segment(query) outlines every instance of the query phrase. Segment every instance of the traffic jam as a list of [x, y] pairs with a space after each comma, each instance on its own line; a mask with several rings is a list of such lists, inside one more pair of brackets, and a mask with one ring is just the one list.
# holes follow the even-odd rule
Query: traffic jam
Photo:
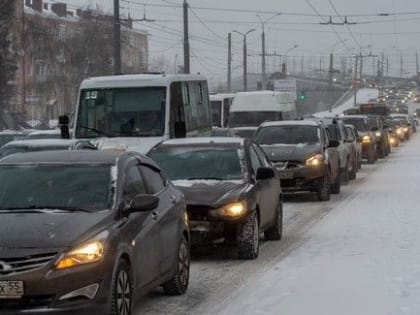
[[418, 124], [417, 114], [409, 115], [405, 103], [416, 101], [412, 90], [389, 86], [379, 98], [352, 108], [339, 115], [317, 114], [299, 117], [295, 105], [287, 93], [268, 91], [247, 92], [225, 95], [209, 95], [206, 78], [198, 75], [126, 75], [115, 77], [99, 77], [87, 79], [81, 84], [79, 103], [74, 117], [60, 116], [60, 130], [41, 133], [2, 134], [3, 145], [0, 151], [0, 178], [9, 184], [1, 187], [0, 199], [2, 224], [0, 231], [0, 314], [135, 314], [134, 307], [140, 296], [160, 286], [166, 295], [188, 295], [189, 279], [193, 277], [194, 253], [209, 246], [217, 251], [232, 250], [235, 260], [258, 260], [261, 245], [268, 242], [282, 242], [284, 204], [296, 202], [289, 197], [304, 194], [313, 196], [313, 202], [328, 203], [332, 194], [339, 195], [343, 187], [356, 179], [360, 170], [383, 159], [414, 136]]

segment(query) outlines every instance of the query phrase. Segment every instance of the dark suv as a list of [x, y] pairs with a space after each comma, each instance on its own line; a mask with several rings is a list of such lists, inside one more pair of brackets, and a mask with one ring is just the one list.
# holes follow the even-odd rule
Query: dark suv
[[325, 201], [330, 199], [330, 192], [339, 194], [341, 182], [340, 178], [338, 153], [336, 149], [338, 142], [330, 139], [326, 127], [322, 124], [316, 121], [309, 121], [291, 121], [271, 122], [263, 123], [259, 128], [255, 136], [255, 140], [262, 148], [268, 157], [275, 165], [279, 173], [282, 189], [285, 192], [309, 191], [317, 193], [319, 201]]
[[378, 154], [377, 153], [377, 146], [376, 137], [375, 133], [371, 130], [372, 128], [369, 122], [368, 116], [360, 115], [349, 115], [342, 118], [345, 123], [349, 125], [353, 125], [356, 129], [359, 135], [359, 139], [362, 144], [362, 158], [367, 159], [369, 164], [375, 163], [377, 159]]

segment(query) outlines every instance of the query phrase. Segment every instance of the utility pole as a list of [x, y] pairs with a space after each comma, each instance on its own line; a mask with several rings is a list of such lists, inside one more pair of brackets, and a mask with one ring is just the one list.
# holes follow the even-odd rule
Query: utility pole
[[246, 93], [247, 89], [247, 40], [246, 42], [247, 36], [248, 34], [256, 30], [257, 29], [251, 29], [245, 33], [240, 32], [235, 30], [234, 33], [237, 33], [243, 36], [243, 77], [244, 75], [243, 82], [243, 89]]
[[420, 80], [419, 73], [419, 65], [418, 52], [416, 52], [416, 77], [418, 82], [420, 81], [419, 78]]
[[264, 23], [262, 23], [263, 27], [261, 38], [262, 40], [262, 90], [266, 90], [267, 88], [266, 68], [266, 53], [265, 36], [265, 32]]
[[333, 87], [333, 70], [334, 72], [333, 65], [333, 53], [330, 53], [330, 57], [329, 74], [329, 90], [331, 91]]
[[361, 52], [360, 53], [360, 75], [359, 73], [360, 77], [360, 85], [362, 85], [363, 75], [363, 56]]
[[354, 106], [358, 105], [357, 104], [357, 100], [358, 82], [357, 83], [358, 75], [358, 67], [359, 55], [356, 55], [355, 66], [354, 77], [353, 81], [354, 95]]
[[400, 78], [403, 78], [403, 70], [404, 72], [403, 67], [403, 57], [401, 54], [400, 59]]
[[118, 0], [114, 0], [114, 15], [113, 36], [113, 43], [114, 65], [114, 75], [118, 75], [121, 74], [121, 34], [120, 13], [120, 1]]
[[190, 71], [190, 54], [189, 37], [189, 33], [188, 12], [188, 4], [186, 0], [184, 0], [183, 7], [183, 15], [184, 35], [184, 73], [189, 75]]
[[304, 56], [302, 56], [301, 59], [301, 72], [300, 70], [302, 77], [304, 73]]
[[227, 82], [227, 92], [230, 93], [231, 93], [232, 89], [231, 82], [232, 84], [232, 35], [230, 32], [228, 35], [228, 63]]
[[386, 66], [386, 76], [389, 77], [389, 57], [387, 57]]

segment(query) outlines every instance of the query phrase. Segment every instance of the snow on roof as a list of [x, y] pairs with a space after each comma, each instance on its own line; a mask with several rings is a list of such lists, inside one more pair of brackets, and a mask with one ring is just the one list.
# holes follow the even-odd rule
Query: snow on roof
[[109, 76], [95, 77], [89, 78], [84, 80], [81, 85], [81, 89], [105, 88], [122, 87], [154, 86], [169, 86], [172, 82], [179, 81], [206, 81], [205, 77], [200, 75], [172, 74], [168, 75], [162, 74], [137, 74], [133, 75], [123, 75]]
[[51, 130], [39, 130], [33, 131], [28, 134], [28, 136], [37, 135], [54, 135], [59, 134], [61, 133], [60, 129], [55, 129]]
[[221, 101], [227, 98], [234, 98], [236, 94], [234, 93], [218, 93], [220, 94], [215, 94], [208, 96], [210, 97], [210, 101]]
[[305, 126], [319, 126], [319, 123], [315, 120], [288, 120], [284, 121], [276, 121], [266, 122], [260, 125], [262, 126], [261, 127], [283, 126], [287, 125], [288, 126], [292, 125]]
[[284, 111], [282, 110], [290, 111], [294, 110], [295, 106], [288, 92], [266, 91], [256, 91], [252, 92], [243, 92], [237, 93], [233, 100], [232, 105], [230, 109], [231, 112], [239, 112], [268, 111]]
[[61, 17], [51, 10], [51, 5], [49, 2], [48, 9], [43, 8], [42, 12], [40, 12], [28, 6], [24, 5], [24, 13], [30, 15], [37, 15], [49, 18], [72, 21], [74, 22], [79, 20], [79, 18], [76, 13], [72, 15], [68, 13], [65, 17]]
[[18, 140], [12, 141], [4, 145], [4, 147], [14, 147], [18, 146], [33, 147], [54, 146], [63, 146], [63, 147], [72, 145], [75, 141], [76, 140], [62, 139], [34, 139], [32, 140]]
[[162, 142], [163, 145], [193, 145], [214, 144], [218, 145], [227, 144], [234, 144], [243, 145], [244, 141], [244, 139], [231, 137], [194, 137], [192, 138], [173, 139]]

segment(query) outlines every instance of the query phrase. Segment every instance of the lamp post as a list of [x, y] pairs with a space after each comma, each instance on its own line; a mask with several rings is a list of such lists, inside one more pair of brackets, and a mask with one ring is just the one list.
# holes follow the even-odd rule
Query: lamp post
[[284, 61], [286, 69], [285, 68], [286, 72], [285, 70], [286, 73], [285, 73], [287, 76], [287, 66], [288, 60], [287, 62], [288, 55], [291, 51], [299, 47], [298, 43], [297, 45], [296, 43], [295, 45], [287, 50], [284, 54], [284, 60], [286, 61]]
[[243, 87], [244, 91], [247, 91], [247, 43], [246, 41], [247, 35], [256, 30], [257, 29], [251, 29], [244, 33], [235, 30], [232, 32], [239, 34], [243, 36], [243, 71], [244, 79], [243, 83], [244, 85]]
[[259, 14], [257, 14], [257, 16], [260, 21], [262, 25], [262, 32], [261, 36], [262, 42], [262, 55], [261, 53], [262, 59], [262, 90], [266, 90], [267, 85], [266, 70], [266, 53], [265, 34], [265, 23], [266, 23], [278, 16], [282, 14], [280, 13], [276, 13], [276, 14], [264, 20], [263, 20]]

